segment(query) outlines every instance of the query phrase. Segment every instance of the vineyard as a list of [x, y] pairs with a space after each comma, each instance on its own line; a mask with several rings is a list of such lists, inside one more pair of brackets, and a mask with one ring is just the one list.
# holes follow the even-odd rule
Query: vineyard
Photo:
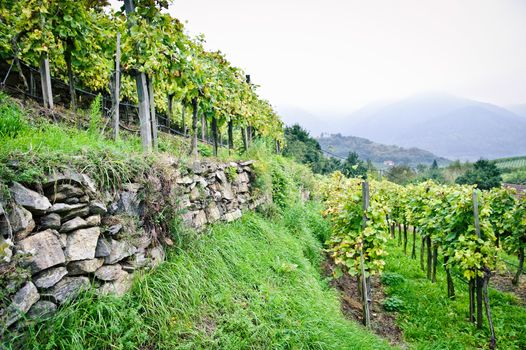
[[512, 169], [517, 168], [521, 168], [526, 167], [526, 157], [513, 157], [511, 158], [504, 158], [495, 160], [496, 165], [500, 168], [502, 169], [506, 169], [510, 168]]
[[[522, 273], [524, 261], [524, 249], [526, 245], [526, 202], [515, 197], [512, 191], [500, 188], [482, 192], [471, 186], [446, 186], [428, 182], [404, 187], [385, 181], [366, 182], [359, 179], [348, 179], [337, 173], [321, 188], [327, 207], [325, 214], [332, 221], [333, 235], [329, 242], [330, 255], [341, 269], [336, 274], [344, 272], [357, 277], [363, 305], [363, 323], [369, 327], [371, 321], [370, 316], [371, 295], [370, 278], [381, 273], [384, 267], [390, 239], [397, 240], [405, 255], [411, 256], [433, 284], [437, 281], [437, 265], [442, 264], [446, 274], [448, 298], [455, 299], [455, 277], [460, 277], [460, 282], [468, 284], [469, 306], [469, 321], [476, 323], [477, 328], [482, 329], [485, 315], [490, 333], [489, 349], [495, 349], [497, 336], [494, 330], [488, 287], [490, 279], [500, 265], [505, 263], [498, 257], [501, 251], [517, 256], [519, 261], [513, 283], [518, 284]], [[419, 250], [420, 262], [415, 261]]]
[[[105, 95], [111, 103], [109, 110], [114, 139], [119, 137], [120, 113], [124, 106], [137, 103], [141, 139], [144, 150], [148, 152], [157, 148], [158, 115], [166, 115], [165, 126], [177, 125], [184, 135], [192, 135], [192, 154], [197, 156], [197, 137], [200, 125], [203, 138], [205, 133], [210, 135], [215, 155], [222, 135], [226, 135], [228, 148], [232, 149], [239, 144], [246, 149], [256, 136], [273, 140], [278, 150], [283, 138], [282, 123], [269, 102], [260, 98], [256, 92], [257, 86], [251, 83], [249, 76], [229, 63], [221, 52], [210, 52], [203, 49], [204, 38], [187, 36], [181, 22], [167, 13], [169, 1], [143, 0], [125, 0], [120, 11], [113, 11], [105, 1], [60, 1], [25, 0], [21, 1], [3, 1], [0, 5], [0, 59], [9, 63], [6, 76], [2, 78], [2, 85], [15, 77], [17, 81], [15, 93], [30, 96], [38, 96], [46, 107], [53, 109], [56, 96], [52, 82], [56, 79], [67, 82], [69, 97], [65, 104], [74, 111], [82, 101], [81, 90]], [[38, 67], [38, 75], [29, 74], [26, 65], [33, 69]]]

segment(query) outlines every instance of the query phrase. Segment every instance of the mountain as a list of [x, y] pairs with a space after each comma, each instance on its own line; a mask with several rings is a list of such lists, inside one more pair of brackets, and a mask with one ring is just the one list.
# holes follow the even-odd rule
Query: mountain
[[519, 105], [515, 105], [507, 106], [506, 108], [512, 112], [522, 117], [526, 118], [526, 104], [517, 104]]
[[526, 153], [526, 119], [504, 108], [490, 104], [443, 94], [422, 94], [394, 102], [368, 106], [351, 114], [335, 128], [343, 135], [354, 135], [367, 138], [379, 143], [399, 145], [403, 147], [416, 147], [426, 149], [433, 153], [450, 159], [473, 160], [481, 158], [496, 158], [522, 155]]
[[424, 164], [431, 165], [435, 159], [439, 165], [445, 165], [449, 163], [449, 160], [439, 157], [432, 153], [418, 148], [403, 148], [398, 146], [379, 144], [364, 138], [351, 136], [343, 136], [340, 134], [322, 134], [322, 136], [316, 139], [323, 150], [341, 157], [346, 157], [350, 151], [356, 152], [361, 159], [372, 161], [375, 166], [384, 167], [384, 161], [391, 161], [397, 164], [406, 164], [414, 167], [419, 164]]

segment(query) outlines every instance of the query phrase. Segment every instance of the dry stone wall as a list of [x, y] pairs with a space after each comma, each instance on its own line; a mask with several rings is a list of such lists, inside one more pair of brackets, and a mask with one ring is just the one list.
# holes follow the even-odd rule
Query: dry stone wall
[[181, 216], [184, 223], [200, 231], [208, 224], [218, 221], [232, 221], [241, 217], [242, 211], [253, 209], [263, 202], [265, 198], [254, 198], [252, 161], [221, 164], [210, 162], [195, 162], [189, 166], [182, 166], [173, 162], [164, 178], [151, 176], [141, 183], [128, 183], [123, 185], [121, 190], [113, 192], [99, 192], [94, 181], [85, 175], [70, 171], [50, 176], [43, 182], [31, 188], [15, 182], [9, 187], [10, 199], [7, 203], [0, 203], [0, 271], [3, 275], [1, 295], [9, 302], [0, 303], [0, 332], [17, 323], [23, 317], [35, 318], [51, 314], [61, 305], [84, 289], [95, 288], [98, 294], [114, 293], [120, 296], [131, 287], [133, 271], [141, 268], [154, 267], [164, 259], [163, 242], [171, 244], [170, 238], [160, 239], [159, 228], [147, 222], [152, 215], [152, 206], [147, 195], [148, 190], [156, 192], [158, 200], [152, 200], [160, 211], [168, 206]]

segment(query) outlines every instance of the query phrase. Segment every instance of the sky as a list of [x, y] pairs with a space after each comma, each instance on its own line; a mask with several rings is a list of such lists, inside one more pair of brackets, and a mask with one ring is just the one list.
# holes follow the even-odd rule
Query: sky
[[174, 0], [169, 12], [184, 22], [187, 31], [192, 35], [205, 34], [207, 50], [222, 50], [233, 65], [243, 68], [255, 84], [260, 85], [259, 93], [276, 107], [290, 106], [314, 113], [326, 113], [346, 114], [369, 103], [396, 99], [430, 91], [450, 94], [505, 106], [526, 103], [526, 0], [520, 0], [226, 0]]

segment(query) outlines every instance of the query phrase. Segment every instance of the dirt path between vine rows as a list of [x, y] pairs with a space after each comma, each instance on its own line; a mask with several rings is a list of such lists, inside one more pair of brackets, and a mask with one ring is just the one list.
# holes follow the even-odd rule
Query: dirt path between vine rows
[[[404, 349], [407, 347], [403, 339], [403, 333], [396, 323], [395, 314], [384, 310], [382, 304], [386, 296], [379, 278], [374, 276], [371, 280], [373, 299], [371, 319], [372, 330], [380, 336], [387, 339], [392, 345], [396, 345]], [[345, 274], [337, 279], [332, 278], [329, 284], [340, 292], [341, 306], [342, 311], [347, 318], [362, 322], [362, 304], [357, 285], [357, 279]], [[322, 269], [325, 275], [332, 277], [335, 266], [332, 259], [328, 258], [322, 263]]]
[[512, 280], [515, 274], [508, 272], [500, 272], [491, 277], [490, 282], [490, 286], [502, 292], [506, 292], [511, 293], [517, 296], [520, 300], [522, 306], [526, 306], [526, 276], [522, 275], [517, 286], [513, 285]]

